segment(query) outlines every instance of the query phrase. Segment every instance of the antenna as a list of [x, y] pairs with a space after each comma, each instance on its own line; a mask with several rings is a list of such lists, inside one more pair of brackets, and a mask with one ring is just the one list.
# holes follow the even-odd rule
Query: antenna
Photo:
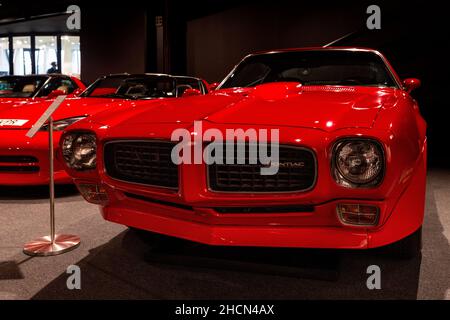
[[358, 32], [352, 32], [350, 33], [349, 33], [323, 46], [323, 48], [329, 47], [334, 45], [339, 42], [348, 38], [353, 35], [357, 33]]

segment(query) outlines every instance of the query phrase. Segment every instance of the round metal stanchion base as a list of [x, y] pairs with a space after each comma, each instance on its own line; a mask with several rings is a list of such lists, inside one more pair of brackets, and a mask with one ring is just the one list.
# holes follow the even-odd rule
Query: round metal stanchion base
[[25, 245], [23, 251], [26, 254], [32, 256], [52, 256], [62, 254], [70, 251], [78, 247], [80, 243], [80, 237], [73, 235], [56, 235], [53, 244], [51, 241], [51, 237], [47, 236], [37, 239]]

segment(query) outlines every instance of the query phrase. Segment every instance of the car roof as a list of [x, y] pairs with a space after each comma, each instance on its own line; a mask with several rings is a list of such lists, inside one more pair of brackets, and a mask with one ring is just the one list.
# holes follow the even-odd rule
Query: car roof
[[291, 52], [314, 51], [355, 51], [372, 52], [378, 54], [380, 54], [380, 52], [374, 49], [366, 47], [349, 47], [341, 46], [343, 47], [337, 46], [324, 46], [320, 47], [308, 47], [292, 48], [288, 48], [269, 50], [258, 51], [250, 54], [247, 56], [276, 53]]

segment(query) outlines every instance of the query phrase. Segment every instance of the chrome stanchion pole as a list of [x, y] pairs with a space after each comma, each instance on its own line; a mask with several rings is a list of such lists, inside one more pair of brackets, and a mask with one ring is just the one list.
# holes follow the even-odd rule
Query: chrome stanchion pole
[[48, 133], [49, 141], [49, 155], [50, 165], [49, 169], [50, 175], [49, 187], [50, 209], [50, 230], [51, 242], [54, 243], [55, 241], [55, 198], [54, 175], [54, 162], [53, 127], [53, 119], [51, 116], [49, 119], [49, 135]]
[[75, 235], [56, 234], [55, 229], [55, 197], [54, 174], [54, 152], [53, 129], [53, 120], [51, 116], [48, 118], [49, 158], [50, 163], [49, 168], [50, 177], [49, 181], [50, 203], [50, 235], [35, 240], [25, 244], [23, 251], [26, 254], [32, 256], [52, 256], [65, 253], [78, 247], [80, 243], [80, 238]]

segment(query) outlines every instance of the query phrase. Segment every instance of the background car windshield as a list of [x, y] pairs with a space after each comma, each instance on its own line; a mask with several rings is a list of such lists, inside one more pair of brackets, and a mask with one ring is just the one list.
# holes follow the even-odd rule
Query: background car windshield
[[56, 90], [64, 92], [64, 94], [71, 94], [77, 87], [77, 86], [71, 79], [67, 78], [54, 77], [43, 86], [36, 94], [37, 97], [45, 97], [49, 95], [52, 91]]
[[96, 81], [86, 92], [83, 96], [88, 97], [124, 98], [133, 99], [146, 99], [170, 97], [176, 97], [176, 86], [175, 81], [172, 77], [162, 76], [156, 76], [154, 77], [109, 77]]
[[49, 78], [43, 77], [2, 77], [0, 80], [0, 98], [29, 98], [34, 96], [35, 94], [42, 86], [47, 80]]
[[289, 81], [299, 82], [305, 85], [332, 85], [357, 86], [398, 87], [382, 59], [377, 55], [371, 52], [342, 50], [323, 51], [305, 51], [273, 53], [251, 56], [240, 63], [236, 69], [223, 84], [220, 88], [250, 87], [265, 83]]
[[177, 97], [181, 97], [187, 89], [192, 89], [199, 90], [202, 94], [206, 93], [201, 81], [195, 78], [188, 77], [176, 76], [176, 91]]

